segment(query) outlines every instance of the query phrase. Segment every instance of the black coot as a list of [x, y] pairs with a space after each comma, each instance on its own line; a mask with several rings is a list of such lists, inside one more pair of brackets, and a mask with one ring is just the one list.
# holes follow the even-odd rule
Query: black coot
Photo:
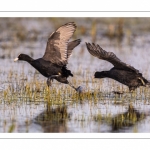
[[67, 78], [70, 76], [74, 76], [73, 75], [70, 70], [68, 70], [66, 66], [68, 62], [68, 59], [71, 54], [73, 49], [80, 44], [81, 40], [79, 39], [69, 42], [70, 39], [75, 31], [77, 26], [76, 25], [74, 22], [70, 22], [70, 23], [65, 24], [60, 27], [54, 32], [52, 33], [48, 39], [48, 40], [44, 56], [43, 57], [38, 59], [34, 59], [29, 56], [25, 54], [21, 54], [13, 61], [21, 60], [26, 61], [30, 64], [36, 69], [44, 76], [48, 78], [47, 81], [47, 85], [50, 86], [53, 79], [57, 80], [59, 82], [66, 84], [68, 84], [76, 90], [77, 90], [81, 87], [76, 88], [68, 82]]
[[113, 52], [108, 52], [104, 50], [97, 44], [98, 45], [87, 43], [86, 44], [87, 48], [90, 54], [94, 56], [107, 61], [113, 64], [114, 66], [113, 68], [108, 71], [95, 72], [95, 78], [104, 78], [106, 77], [111, 78], [123, 84], [128, 86], [130, 91], [132, 91], [136, 89], [137, 87], [142, 86], [150, 85], [150, 82], [146, 79], [143, 77], [141, 73], [138, 72], [140, 71], [131, 66], [123, 62], [118, 58], [116, 56]]

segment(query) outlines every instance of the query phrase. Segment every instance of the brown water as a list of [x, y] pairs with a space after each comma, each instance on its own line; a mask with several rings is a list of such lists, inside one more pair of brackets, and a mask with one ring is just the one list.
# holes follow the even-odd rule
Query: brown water
[[[133, 94], [129, 93], [128, 88], [124, 85], [110, 79], [94, 79], [92, 78], [95, 71], [109, 70], [113, 65], [107, 62], [94, 57], [89, 54], [85, 46], [85, 42], [94, 42], [100, 45], [105, 50], [114, 52], [121, 60], [135, 67], [142, 73], [145, 78], [150, 79], [149, 66], [150, 60], [148, 57], [150, 54], [149, 48], [150, 44], [150, 19], [148, 18], [0, 18], [0, 74], [1, 81], [0, 88], [0, 132], [84, 132], [96, 133], [101, 132], [150, 132], [150, 128], [149, 124], [150, 120], [150, 93], [150, 89], [143, 87], [138, 88]], [[56, 104], [57, 100], [50, 103], [44, 99], [43, 92], [39, 92], [35, 100], [33, 95], [27, 97], [23, 89], [29, 84], [35, 90], [40, 83], [40, 89], [44, 89], [46, 85], [46, 78], [40, 74], [31, 66], [26, 62], [13, 62], [13, 59], [21, 53], [28, 54], [34, 58], [39, 58], [43, 56], [48, 36], [61, 25], [74, 20], [78, 27], [73, 39], [78, 39], [79, 37], [82, 41], [80, 45], [74, 50], [72, 56], [69, 60], [68, 69], [70, 69], [74, 75], [74, 77], [68, 79], [77, 86], [81, 85], [84, 87], [86, 92], [93, 93], [93, 96], [75, 99], [71, 96], [77, 93], [68, 87], [69, 86], [54, 81], [50, 90], [55, 89], [55, 93], [53, 93], [53, 97], [57, 97], [61, 91], [61, 93], [65, 93], [67, 88], [69, 92], [59, 97], [61, 103]], [[114, 94], [113, 91], [119, 90], [124, 91], [125, 92], [121, 95]]]

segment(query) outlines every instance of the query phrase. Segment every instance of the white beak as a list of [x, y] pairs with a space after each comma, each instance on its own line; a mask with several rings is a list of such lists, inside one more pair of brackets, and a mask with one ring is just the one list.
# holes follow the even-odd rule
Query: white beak
[[15, 57], [14, 62], [18, 61], [18, 58], [16, 58]]

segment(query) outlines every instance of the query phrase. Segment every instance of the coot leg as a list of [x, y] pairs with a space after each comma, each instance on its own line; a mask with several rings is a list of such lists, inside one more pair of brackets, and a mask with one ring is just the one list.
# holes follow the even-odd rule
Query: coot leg
[[138, 79], [142, 82], [143, 86], [145, 86], [146, 85], [143, 79], [139, 77]]
[[48, 77], [47, 81], [47, 85], [48, 87], [51, 86], [51, 80], [52, 82], [54, 78], [61, 76], [62, 75], [53, 75], [49, 77]]
[[135, 87], [129, 87], [129, 91], [130, 93], [135, 92], [133, 91], [137, 88]]
[[75, 88], [71, 83], [68, 83], [68, 85], [75, 89], [77, 92], [77, 88]]
[[48, 78], [47, 81], [47, 85], [48, 87], [51, 86], [51, 78]]
[[80, 86], [76, 88], [70, 83], [68, 83], [68, 85], [75, 89], [80, 95], [84, 90], [84, 88]]

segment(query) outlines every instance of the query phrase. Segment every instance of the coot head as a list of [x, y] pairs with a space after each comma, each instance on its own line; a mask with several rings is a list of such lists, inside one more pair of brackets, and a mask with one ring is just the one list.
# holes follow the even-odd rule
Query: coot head
[[31, 57], [25, 54], [21, 54], [16, 58], [13, 60], [16, 61], [21, 60], [29, 62], [33, 60]]
[[103, 78], [108, 77], [108, 72], [107, 71], [104, 71], [100, 72], [95, 72], [94, 77], [97, 78]]

